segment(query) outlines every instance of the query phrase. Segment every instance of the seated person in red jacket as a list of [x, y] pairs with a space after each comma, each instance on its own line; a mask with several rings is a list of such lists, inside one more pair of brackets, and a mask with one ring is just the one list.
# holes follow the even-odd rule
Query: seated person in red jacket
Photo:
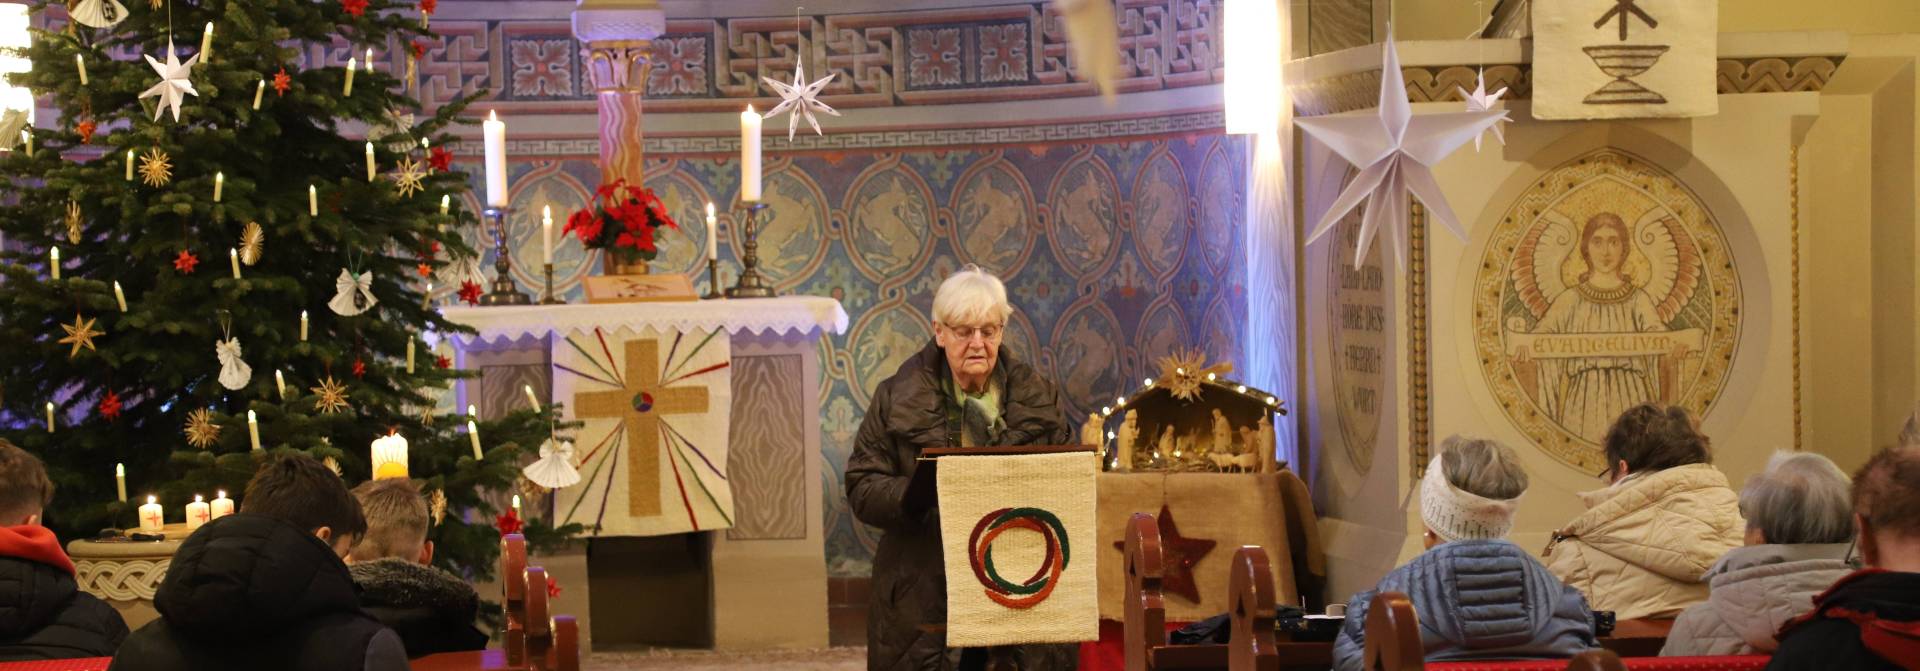
[[430, 522], [429, 506], [417, 487], [407, 478], [391, 478], [367, 481], [352, 490], [367, 518], [368, 531], [347, 558], [363, 610], [399, 634], [409, 657], [415, 658], [436, 653], [482, 650], [489, 638], [475, 627], [480, 597], [469, 583], [431, 565], [434, 544], [427, 539]]
[[111, 656], [129, 632], [119, 613], [96, 597], [77, 590], [74, 566], [53, 533], [40, 524], [43, 508], [51, 502], [54, 490], [40, 459], [4, 440], [0, 440], [0, 662]]
[[1901, 446], [1880, 451], [1854, 475], [1852, 496], [1859, 554], [1867, 567], [1842, 578], [1814, 600], [1813, 611], [1782, 626], [1779, 646], [1767, 668], [1771, 671], [1831, 669], [1867, 670], [1920, 669], [1920, 446]]

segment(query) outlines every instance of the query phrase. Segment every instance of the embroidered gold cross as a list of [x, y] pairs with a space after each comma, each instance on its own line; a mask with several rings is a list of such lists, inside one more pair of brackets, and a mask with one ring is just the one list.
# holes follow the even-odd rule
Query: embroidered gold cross
[[658, 352], [658, 340], [628, 340], [624, 345], [625, 388], [612, 391], [575, 393], [576, 416], [583, 419], [618, 418], [624, 423], [626, 434], [629, 514], [636, 517], [654, 517], [662, 514], [660, 490], [661, 426], [666, 414], [704, 414], [709, 408], [708, 390], [704, 387], [663, 387]]

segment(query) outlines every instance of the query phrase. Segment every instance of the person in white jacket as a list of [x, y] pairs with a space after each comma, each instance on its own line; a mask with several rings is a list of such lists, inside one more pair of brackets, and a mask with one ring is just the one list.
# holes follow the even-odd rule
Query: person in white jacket
[[1776, 452], [1762, 472], [1748, 480], [1740, 494], [1739, 505], [1746, 522], [1745, 545], [1728, 552], [1705, 573], [1711, 589], [1708, 601], [1688, 608], [1678, 618], [1660, 654], [1668, 656], [1769, 654], [1777, 648], [1776, 633], [1785, 622], [1810, 610], [1815, 597], [1853, 569], [1846, 561], [1854, 534], [1851, 521], [1850, 480], [1828, 457], [1808, 452]]

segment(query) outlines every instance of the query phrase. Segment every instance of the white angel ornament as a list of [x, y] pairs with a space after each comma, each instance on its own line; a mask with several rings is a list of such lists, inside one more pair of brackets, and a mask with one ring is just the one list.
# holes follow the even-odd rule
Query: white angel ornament
[[127, 17], [127, 8], [116, 0], [79, 0], [69, 5], [69, 15], [77, 22], [88, 27], [99, 28], [107, 28], [118, 24]]
[[230, 337], [224, 340], [217, 340], [215, 350], [216, 355], [221, 367], [218, 379], [222, 386], [229, 390], [240, 390], [250, 382], [252, 372], [250, 367], [242, 358], [242, 348], [237, 338]]
[[548, 489], [559, 489], [576, 484], [581, 480], [581, 476], [572, 464], [575, 448], [571, 441], [563, 441], [549, 440], [540, 447], [540, 458], [535, 462], [523, 468], [523, 474], [528, 480]]
[[377, 300], [371, 292], [372, 273], [368, 271], [355, 275], [344, 267], [336, 280], [336, 294], [328, 303], [329, 308], [341, 316], [355, 316], [364, 312], [377, 304]]

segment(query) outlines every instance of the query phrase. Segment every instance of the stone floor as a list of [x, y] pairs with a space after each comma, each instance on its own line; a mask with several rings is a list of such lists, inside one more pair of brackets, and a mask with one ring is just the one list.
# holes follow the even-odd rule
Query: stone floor
[[741, 653], [725, 653], [697, 650], [658, 650], [642, 652], [623, 652], [593, 653], [584, 661], [583, 668], [589, 671], [689, 670], [752, 669], [756, 671], [856, 671], [865, 668], [866, 649], [862, 647], [836, 647], [824, 650], [806, 650]]

